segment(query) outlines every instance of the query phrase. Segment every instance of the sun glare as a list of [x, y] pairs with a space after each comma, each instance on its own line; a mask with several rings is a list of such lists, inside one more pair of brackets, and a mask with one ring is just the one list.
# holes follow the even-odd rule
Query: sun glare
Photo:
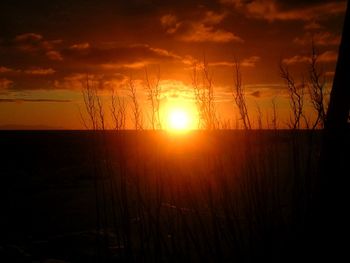
[[191, 129], [193, 125], [192, 124], [192, 119], [189, 112], [184, 109], [180, 108], [174, 108], [170, 110], [169, 110], [167, 119], [168, 125], [167, 124], [168, 130], [175, 131], [185, 131]]
[[187, 128], [189, 120], [188, 121], [188, 116], [185, 111], [179, 110], [174, 110], [170, 113], [169, 120], [170, 128], [176, 130], [183, 130]]

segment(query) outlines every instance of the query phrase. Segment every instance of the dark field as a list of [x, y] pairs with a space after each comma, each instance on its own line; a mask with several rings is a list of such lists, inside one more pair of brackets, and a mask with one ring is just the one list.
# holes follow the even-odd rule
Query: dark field
[[302, 131], [233, 131], [193, 132], [185, 134], [170, 134], [163, 132], [104, 132], [70, 131], [16, 132], [0, 132], [1, 170], [0, 262], [59, 262], [52, 259], [68, 262], [177, 262], [181, 261], [204, 262], [253, 262], [264, 260], [271, 262], [295, 262], [304, 251], [308, 240], [308, 228], [307, 215], [317, 175], [321, 136], [320, 132]]

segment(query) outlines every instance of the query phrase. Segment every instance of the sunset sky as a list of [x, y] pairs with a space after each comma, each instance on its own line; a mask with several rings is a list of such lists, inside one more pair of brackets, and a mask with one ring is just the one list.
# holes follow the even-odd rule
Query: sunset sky
[[120, 96], [128, 98], [125, 86], [127, 78], [132, 76], [136, 84], [141, 107], [147, 119], [148, 102], [144, 86], [146, 68], [151, 79], [156, 75], [159, 67], [162, 93], [161, 108], [179, 104], [195, 108], [191, 83], [192, 66], [194, 62], [201, 62], [205, 56], [212, 74], [217, 107], [220, 118], [234, 122], [237, 114], [231, 93], [233, 84], [233, 62], [236, 57], [240, 61], [249, 110], [254, 116], [258, 104], [266, 118], [271, 112], [271, 101], [274, 97], [280, 113], [282, 127], [289, 108], [286, 88], [279, 74], [279, 63], [281, 59], [290, 69], [296, 79], [307, 78], [307, 63], [310, 55], [312, 36], [319, 53], [320, 66], [330, 82], [334, 71], [346, 5], [346, 1], [311, 0], [307, 1], [247, 0], [210, 0], [205, 1], [189, 0], [139, 0], [117, 1], [77, 0], [73, 1], [57, 0], [33, 0], [29, 1], [11, 0], [2, 0], [0, 4], [0, 128], [83, 129], [80, 112], [85, 113], [81, 92], [83, 80], [88, 76], [103, 83], [101, 90], [107, 116], [109, 109], [109, 95], [112, 88], [117, 89]]

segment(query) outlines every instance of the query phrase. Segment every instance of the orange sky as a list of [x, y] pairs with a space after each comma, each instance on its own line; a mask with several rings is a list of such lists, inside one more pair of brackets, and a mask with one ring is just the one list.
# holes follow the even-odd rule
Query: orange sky
[[[79, 0], [75, 1], [35, 1], [3, 0], [0, 5], [0, 128], [83, 129], [80, 112], [85, 116], [81, 90], [83, 81], [87, 75], [99, 82], [107, 119], [109, 115], [110, 90], [114, 89], [129, 102], [126, 86], [129, 75], [134, 79], [140, 104], [144, 115], [146, 129], [149, 116], [149, 103], [145, 86], [145, 68], [153, 79], [160, 67], [161, 109], [164, 117], [169, 106], [183, 105], [195, 112], [191, 75], [193, 62], [201, 63], [205, 57], [212, 75], [218, 115], [222, 121], [229, 121], [234, 128], [238, 114], [231, 93], [233, 85], [233, 62], [236, 57], [240, 62], [249, 111], [254, 121], [258, 106], [262, 110], [264, 124], [268, 123], [268, 117], [272, 112], [271, 102], [275, 97], [281, 127], [286, 126], [289, 105], [287, 90], [279, 74], [278, 64], [281, 60], [288, 66], [297, 80], [307, 76], [312, 36], [319, 54], [319, 66], [330, 84], [335, 65], [345, 9], [347, 1], [328, 1], [322, 0], [301, 1], [251, 0], [170, 1], [150, 0], [108, 1]], [[306, 102], [306, 115], [312, 117], [312, 108]], [[128, 112], [128, 125], [132, 128], [131, 111], [129, 107]]]

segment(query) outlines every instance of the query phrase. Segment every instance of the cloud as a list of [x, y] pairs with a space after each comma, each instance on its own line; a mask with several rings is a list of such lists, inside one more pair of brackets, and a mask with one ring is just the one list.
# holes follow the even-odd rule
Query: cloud
[[72, 61], [79, 62], [96, 66], [99, 65], [104, 67], [113, 66], [117, 68], [124, 67], [130, 68], [147, 65], [153, 63], [158, 63], [166, 61], [180, 61], [183, 59], [174, 53], [164, 49], [152, 47], [148, 45], [141, 44], [122, 46], [115, 44], [116, 45], [108, 44], [110, 45], [93, 46], [85, 44], [84, 45], [78, 44], [72, 46], [69, 48], [62, 51], [66, 58]]
[[261, 91], [255, 91], [251, 93], [250, 94], [250, 95], [256, 98], [260, 98], [261, 96]]
[[[78, 73], [75, 73], [71, 74], [62, 78], [63, 79], [55, 80], [53, 84], [53, 85], [55, 89], [64, 89], [79, 90], [81, 89], [84, 82], [86, 82], [87, 76], [87, 74]], [[90, 78], [94, 80], [97, 79], [93, 76], [89, 75], [89, 80]]]
[[[158, 65], [166, 63], [177, 66], [186, 62], [187, 57], [182, 57], [168, 50], [143, 44], [139, 44], [121, 45], [115, 42], [99, 43], [93, 45], [89, 43], [79, 42], [68, 45], [60, 50], [60, 56], [64, 57], [64, 62], [54, 66], [46, 61], [39, 60], [38, 66], [31, 66], [32, 58], [30, 55], [27, 63], [20, 69], [14, 69], [7, 66], [0, 65], [0, 77], [12, 80], [11, 90], [30, 89], [43, 89], [52, 88], [72, 89], [81, 88], [82, 78], [86, 78], [86, 74], [98, 77], [106, 86], [111, 85], [117, 85], [121, 82], [120, 77], [115, 75], [118, 71], [123, 74], [132, 70], [139, 70], [149, 65], [156, 64]], [[42, 39], [39, 36], [34, 39]]]
[[200, 21], [206, 24], [213, 25], [217, 25], [221, 23], [227, 16], [227, 13], [223, 12], [224, 13], [216, 13], [212, 11], [206, 11], [202, 20]]
[[[257, 62], [259, 62], [261, 58], [258, 56], [253, 56], [246, 58], [241, 61], [240, 64], [241, 67], [255, 67]], [[231, 67], [235, 66], [235, 63], [230, 61], [218, 61], [216, 62], [211, 62], [210, 61], [209, 66], [224, 67]]]
[[274, 83], [266, 84], [268, 83], [262, 84], [249, 84], [245, 85], [245, 89], [246, 88], [248, 92], [250, 91], [249, 95], [258, 98], [259, 96], [263, 98], [267, 98], [270, 97], [272, 98], [277, 96], [278, 95], [285, 94], [286, 90], [284, 85], [280, 83]]
[[318, 23], [315, 21], [309, 21], [305, 24], [304, 29], [307, 30], [317, 30], [322, 28], [322, 26]]
[[250, 57], [245, 59], [241, 62], [241, 66], [244, 67], [255, 67], [257, 62], [259, 62], [261, 58], [258, 56], [252, 56]]
[[168, 15], [163, 15], [160, 20], [161, 21], [161, 25], [166, 29], [166, 33], [171, 34], [175, 33], [178, 29], [181, 24], [178, 20], [176, 16], [171, 14], [166, 14]]
[[311, 44], [313, 40], [316, 45], [326, 46], [339, 45], [340, 43], [341, 38], [339, 35], [335, 35], [329, 32], [322, 32], [314, 33], [314, 34], [307, 32], [309, 33], [305, 33], [302, 37], [298, 37], [294, 39], [294, 43], [301, 45], [311, 45]]
[[43, 36], [38, 34], [32, 33], [24, 33], [26, 34], [17, 35], [14, 39], [14, 43], [18, 45], [16, 46], [23, 51], [31, 52], [36, 51], [45, 47], [46, 48], [48, 47], [48, 43], [45, 43], [44, 40]]
[[238, 42], [244, 42], [241, 38], [233, 33], [223, 29], [219, 29], [218, 26], [223, 20], [227, 15], [226, 13], [216, 13], [211, 11], [207, 11], [198, 18], [196, 19], [187, 19], [181, 20], [174, 15], [170, 14], [163, 15], [160, 20], [162, 25], [165, 30], [167, 34], [172, 35], [179, 41], [190, 42], [213, 42], [217, 43]]
[[13, 83], [14, 82], [6, 78], [0, 78], [0, 90], [5, 90], [10, 88]]
[[213, 29], [215, 28], [211, 26], [207, 26], [203, 24], [195, 23], [197, 24], [192, 24], [189, 28], [187, 33], [182, 35], [177, 38], [180, 40], [186, 42], [215, 42], [219, 43], [236, 42], [243, 42], [243, 40], [239, 37], [230, 32], [223, 30], [217, 29]]
[[25, 74], [32, 75], [39, 75], [37, 76], [49, 75], [54, 74], [56, 71], [51, 68], [34, 68], [32, 69], [25, 70], [23, 71]]
[[52, 88], [52, 84], [54, 79], [58, 77], [55, 70], [51, 68], [30, 67], [25, 69], [16, 69], [5, 67], [0, 67], [1, 72], [0, 73], [1, 85], [1, 89], [6, 89], [9, 91], [13, 91], [25, 89], [45, 89]]
[[16, 70], [7, 67], [1, 66], [0, 67], [0, 74], [3, 73], [10, 73], [15, 71]]
[[123, 69], [121, 68], [128, 69], [141, 69], [147, 66], [150, 62], [148, 61], [139, 61], [135, 62], [119, 64], [118, 63], [112, 64], [114, 63], [108, 64], [101, 64], [101, 68], [104, 69], [108, 70]]
[[90, 44], [86, 42], [85, 43], [81, 43], [75, 44], [70, 46], [70, 49], [75, 50], [86, 50], [90, 48]]
[[127, 77], [123, 74], [119, 73], [109, 74], [93, 74], [73, 73], [58, 80], [54, 81], [53, 87], [56, 89], [60, 89], [81, 90], [84, 84], [85, 85], [87, 78], [93, 82], [98, 83], [99, 87], [107, 90], [116, 88], [121, 86], [126, 83]]
[[163, 97], [169, 99], [176, 100], [181, 99], [179, 100], [194, 101], [195, 99], [195, 95], [192, 86], [185, 83], [183, 81], [171, 79], [163, 79], [165, 80], [161, 80], [159, 84], [161, 88]]
[[21, 51], [25, 53], [29, 53], [33, 54], [37, 53], [41, 53], [45, 54], [48, 59], [58, 61], [64, 60], [63, 59], [59, 51], [56, 50], [57, 46], [62, 43], [62, 40], [46, 40], [42, 35], [34, 33], [24, 33], [26, 34], [21, 34], [16, 36], [13, 40], [13, 43], [14, 47]]
[[212, 62], [208, 63], [209, 66], [220, 67], [233, 67], [235, 65], [234, 62], [226, 61], [218, 61], [216, 62]]
[[319, 55], [318, 61], [319, 60], [321, 62], [333, 62], [337, 60], [338, 54], [337, 52], [333, 51], [327, 51]]
[[[333, 51], [326, 51], [318, 55], [318, 62], [323, 62], [325, 63], [332, 62], [336, 61], [338, 56], [337, 52]], [[290, 58], [283, 59], [282, 62], [283, 63], [289, 65], [301, 63], [309, 63], [310, 61], [310, 57], [306, 56], [303, 56], [297, 55]]]
[[33, 52], [43, 50], [50, 50], [54, 49], [55, 45], [59, 44], [63, 41], [59, 40], [45, 40], [43, 36], [39, 34], [33, 33], [27, 33], [19, 35], [15, 37], [13, 42], [16, 44], [17, 48], [21, 49], [22, 51]]
[[56, 61], [63, 61], [63, 58], [60, 52], [51, 50], [51, 51], [46, 52], [46, 56], [51, 60]]
[[345, 13], [346, 7], [346, 1], [337, 1], [314, 3], [306, 3], [292, 6], [288, 5], [287, 0], [284, 4], [282, 1], [272, 0], [220, 0], [221, 3], [227, 6], [231, 6], [237, 10], [241, 11], [248, 17], [267, 20], [271, 22], [279, 20], [293, 20], [312, 21], [324, 19], [330, 16], [341, 14]]
[[295, 55], [295, 56], [288, 58], [282, 60], [282, 63], [289, 65], [293, 64], [302, 63], [310, 62], [310, 57], [305, 56]]
[[22, 70], [23, 69], [14, 69], [2, 66], [0, 68], [0, 74], [4, 75], [5, 76], [17, 77], [25, 75], [42, 76], [47, 75], [51, 75], [55, 73], [56, 72], [54, 69], [50, 68], [30, 68]]

